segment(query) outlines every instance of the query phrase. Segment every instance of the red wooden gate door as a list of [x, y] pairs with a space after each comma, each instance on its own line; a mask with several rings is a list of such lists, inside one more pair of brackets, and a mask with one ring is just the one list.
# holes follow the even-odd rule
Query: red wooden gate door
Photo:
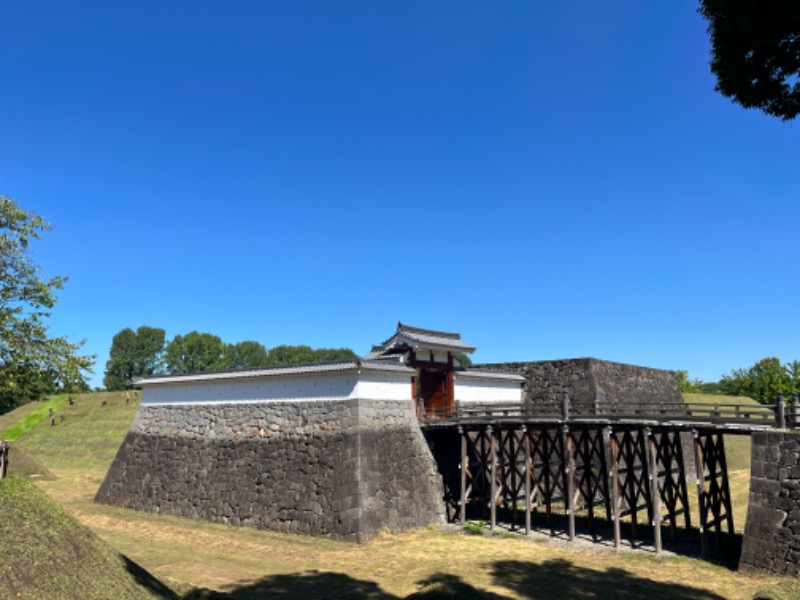
[[447, 374], [445, 371], [422, 369], [420, 373], [420, 395], [424, 404], [426, 416], [429, 418], [434, 418], [448, 415], [452, 409], [452, 399], [448, 393], [447, 386]]

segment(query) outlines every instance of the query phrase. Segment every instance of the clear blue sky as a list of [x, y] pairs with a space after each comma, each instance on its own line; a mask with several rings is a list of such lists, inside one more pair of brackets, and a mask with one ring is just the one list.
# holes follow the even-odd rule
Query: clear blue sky
[[480, 362], [588, 357], [682, 370], [708, 381], [767, 356], [800, 359], [800, 202], [800, 126], [739, 108], [713, 91], [705, 26], [693, 1], [578, 3], [443, 1], [48, 2], [28, 0], [0, 5], [0, 191], [50, 220], [55, 230], [32, 250], [47, 273], [71, 277], [51, 321], [52, 333], [87, 340], [83, 350], [98, 355], [93, 385], [100, 384], [112, 336], [123, 327], [162, 326], [169, 337], [195, 330], [217, 333], [223, 340], [352, 348], [361, 354], [390, 334], [399, 320], [417, 326], [462, 332]]

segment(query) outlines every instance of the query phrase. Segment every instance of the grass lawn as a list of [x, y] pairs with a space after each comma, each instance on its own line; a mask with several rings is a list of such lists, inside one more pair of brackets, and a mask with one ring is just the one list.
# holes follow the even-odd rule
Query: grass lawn
[[770, 589], [776, 598], [800, 597], [798, 582], [762, 575], [742, 574], [725, 567], [692, 558], [600, 550], [597, 545], [571, 549], [562, 544], [514, 535], [486, 536], [465, 535], [456, 530], [419, 530], [396, 535], [384, 534], [365, 544], [359, 545], [314, 537], [280, 534], [99, 505], [91, 501], [131, 421], [136, 406], [124, 403], [124, 394], [79, 396], [75, 407], [64, 407], [65, 421], [51, 428], [48, 422], [40, 423], [18, 440], [18, 446], [55, 476], [37, 484], [103, 539], [186, 598], [449, 598], [656, 598], [753, 598], [757, 591]]

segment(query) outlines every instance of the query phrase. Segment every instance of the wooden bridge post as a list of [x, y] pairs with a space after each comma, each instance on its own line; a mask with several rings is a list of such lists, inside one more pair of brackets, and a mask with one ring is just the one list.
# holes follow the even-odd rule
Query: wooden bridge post
[[525, 454], [525, 473], [524, 477], [525, 503], [525, 532], [528, 536], [531, 531], [532, 493], [531, 486], [531, 482], [533, 475], [533, 467], [532, 463], [530, 435], [526, 425], [522, 425], [522, 433], [524, 442]]
[[461, 471], [460, 476], [460, 521], [463, 527], [466, 523], [467, 479], [467, 463], [468, 459], [467, 448], [467, 434], [460, 425], [458, 429], [461, 447], [460, 466]]
[[701, 545], [701, 556], [705, 558], [706, 552], [706, 539], [705, 530], [707, 522], [707, 518], [705, 484], [705, 468], [702, 444], [699, 438], [699, 432], [696, 430], [692, 430], [695, 454], [696, 476], [699, 516], [699, 529]]
[[611, 453], [611, 479], [612, 511], [612, 518], [614, 534], [614, 548], [619, 551], [621, 540], [620, 515], [621, 502], [620, 493], [620, 486], [618, 456], [619, 452], [617, 441], [610, 427], [607, 427], [610, 455]]
[[4, 441], [0, 440], [0, 479], [7, 478], [10, 447], [9, 443]]
[[646, 440], [648, 453], [649, 471], [651, 491], [651, 501], [653, 505], [652, 511], [653, 517], [652, 523], [654, 531], [654, 538], [655, 550], [657, 555], [661, 554], [662, 549], [661, 530], [661, 498], [658, 483], [657, 451], [652, 429], [646, 428]]
[[512, 522], [511, 529], [515, 531], [517, 527], [518, 499], [519, 493], [518, 472], [517, 468], [518, 462], [518, 449], [516, 434], [513, 428], [506, 429], [506, 438], [504, 443], [502, 440], [502, 430], [501, 433], [500, 453], [506, 462], [506, 472], [501, 468], [502, 485], [504, 505], [511, 501]]
[[574, 443], [569, 431], [569, 427], [565, 424], [562, 430], [562, 434], [564, 457], [563, 456], [566, 482], [565, 488], [567, 499], [568, 531], [569, 540], [574, 542], [575, 536], [575, 469], [576, 471], [575, 460]]
[[496, 519], [497, 471], [496, 448], [496, 441], [493, 428], [490, 424], [486, 429], [489, 440], [489, 450], [490, 472], [491, 481], [490, 482], [490, 531], [495, 530]]
[[777, 429], [786, 429], [785, 407], [783, 394], [779, 392], [776, 405], [776, 413]]
[[617, 440], [611, 427], [606, 427], [608, 434], [608, 448], [611, 455], [611, 520], [614, 526], [614, 549], [619, 550], [622, 533], [620, 530], [620, 514], [621, 501], [619, 493], [619, 447], [617, 444]]

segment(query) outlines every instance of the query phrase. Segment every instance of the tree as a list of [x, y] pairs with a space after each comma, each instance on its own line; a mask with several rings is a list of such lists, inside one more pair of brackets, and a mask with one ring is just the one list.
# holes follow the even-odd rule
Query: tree
[[165, 358], [166, 368], [169, 373], [197, 373], [224, 369], [226, 365], [225, 358], [225, 345], [218, 336], [208, 333], [193, 331], [184, 336], [176, 335], [166, 347]]
[[329, 362], [336, 361], [353, 360], [359, 358], [359, 356], [349, 348], [319, 348], [314, 350], [315, 358], [315, 362]]
[[229, 344], [225, 347], [224, 354], [224, 360], [226, 368], [231, 369], [248, 369], [266, 366], [269, 364], [267, 352], [266, 348], [260, 343], [255, 341], [245, 341], [234, 344]]
[[38, 397], [42, 390], [53, 391], [56, 387], [71, 390], [85, 387], [83, 374], [90, 371], [94, 360], [93, 356], [77, 354], [83, 342], [71, 343], [64, 337], [49, 337], [47, 331], [47, 321], [57, 302], [56, 291], [61, 289], [68, 278], [59, 276], [46, 279], [41, 272], [41, 267], [33, 263], [29, 247], [32, 241], [42, 237], [42, 233], [51, 230], [50, 225], [40, 216], [22, 209], [9, 197], [0, 195], [0, 413]]
[[458, 353], [455, 357], [459, 364], [463, 367], [468, 367], [473, 365], [472, 360], [468, 355], [463, 353]]
[[696, 379], [690, 380], [689, 378], [688, 371], [684, 370], [678, 370], [674, 372], [679, 388], [682, 393], [701, 393], [703, 384], [702, 380]]
[[794, 379], [791, 371], [792, 365], [796, 365], [797, 361], [788, 365], [782, 365], [777, 357], [769, 357], [763, 359], [748, 369], [738, 369], [723, 377], [720, 383], [720, 390], [725, 394], [747, 396], [765, 404], [774, 403], [779, 393], [789, 394], [800, 392], [797, 380]]
[[325, 348], [313, 349], [306, 345], [280, 345], [269, 350], [267, 358], [267, 365], [282, 365], [312, 363], [352, 360], [359, 358], [359, 356], [349, 348]]
[[280, 365], [293, 364], [312, 363], [317, 362], [315, 352], [309, 346], [303, 345], [294, 346], [286, 345], [279, 345], [269, 350], [268, 355], [268, 365]]
[[795, 0], [700, 0], [699, 12], [707, 19], [712, 49], [711, 69], [717, 79], [716, 90], [746, 108], [757, 108], [784, 121], [794, 119], [800, 111], [800, 4]]
[[151, 376], [163, 371], [163, 356], [165, 341], [165, 333], [164, 329], [141, 326], [135, 332], [129, 328], [123, 329], [113, 337], [105, 372], [104, 381], [105, 388], [110, 391], [132, 388], [133, 380], [139, 377]]

